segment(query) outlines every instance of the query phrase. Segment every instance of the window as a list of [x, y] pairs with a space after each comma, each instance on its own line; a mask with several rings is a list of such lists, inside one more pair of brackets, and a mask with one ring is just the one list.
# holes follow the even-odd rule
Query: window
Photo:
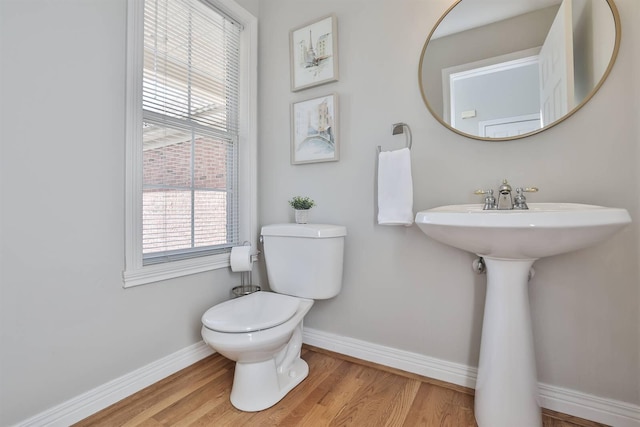
[[254, 241], [255, 201], [255, 79], [256, 19], [229, 0], [210, 2], [202, 0], [129, 0], [127, 88], [127, 127], [126, 264], [123, 276], [126, 287], [228, 266], [230, 248], [247, 240]]

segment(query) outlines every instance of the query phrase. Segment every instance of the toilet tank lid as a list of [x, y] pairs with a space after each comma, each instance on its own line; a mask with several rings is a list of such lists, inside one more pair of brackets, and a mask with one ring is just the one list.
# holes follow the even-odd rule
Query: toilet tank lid
[[346, 236], [347, 232], [346, 227], [337, 225], [323, 224], [304, 224], [286, 223], [284, 224], [278, 224], [266, 225], [262, 227], [261, 234], [263, 236], [299, 237], [310, 238], [330, 238]]

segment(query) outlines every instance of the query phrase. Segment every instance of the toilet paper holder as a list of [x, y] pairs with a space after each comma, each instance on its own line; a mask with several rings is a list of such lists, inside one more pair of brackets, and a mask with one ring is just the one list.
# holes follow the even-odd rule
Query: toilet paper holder
[[241, 272], [241, 285], [232, 288], [232, 294], [234, 298], [244, 296], [261, 290], [261, 287], [258, 285], [252, 285], [252, 276], [250, 271], [248, 272]]
[[257, 285], [240, 285], [242, 286], [237, 286], [233, 288], [232, 289], [233, 298], [235, 298], [245, 296], [261, 290], [261, 287]]
[[[232, 295], [234, 298], [244, 296], [261, 290], [260, 286], [252, 284], [252, 270], [240, 272], [241, 278], [241, 285], [232, 288]], [[255, 252], [257, 253], [250, 254], [250, 263], [257, 261], [258, 255], [260, 251]], [[251, 246], [250, 242], [246, 241], [241, 246]]]

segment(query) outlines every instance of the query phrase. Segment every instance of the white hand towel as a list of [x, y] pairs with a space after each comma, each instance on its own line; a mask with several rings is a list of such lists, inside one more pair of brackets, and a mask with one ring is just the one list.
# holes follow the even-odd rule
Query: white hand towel
[[414, 217], [413, 212], [413, 189], [411, 171], [411, 157], [409, 148], [404, 148], [399, 150], [387, 152], [383, 151], [379, 153], [378, 172], [378, 223], [382, 225], [403, 225], [408, 226], [412, 225]]

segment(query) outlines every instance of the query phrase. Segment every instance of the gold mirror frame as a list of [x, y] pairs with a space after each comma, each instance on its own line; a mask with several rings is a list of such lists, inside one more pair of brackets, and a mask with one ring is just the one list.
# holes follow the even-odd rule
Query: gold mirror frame
[[499, 138], [494, 138], [484, 137], [467, 133], [459, 130], [446, 123], [443, 119], [432, 107], [427, 99], [426, 93], [423, 84], [423, 71], [424, 57], [429, 43], [433, 35], [441, 23], [454, 8], [460, 4], [463, 0], [456, 0], [454, 4], [448, 8], [435, 24], [429, 34], [421, 52], [418, 70], [418, 78], [421, 95], [424, 103], [434, 118], [444, 126], [450, 130], [462, 136], [473, 139], [492, 142], [503, 141], [509, 141], [521, 139], [540, 133], [557, 125], [570, 117], [584, 106], [595, 94], [600, 88], [608, 77], [613, 67], [617, 57], [620, 46], [621, 34], [621, 23], [618, 10], [613, 0], [602, 0], [606, 1], [611, 10], [614, 21], [615, 32], [615, 40], [612, 54], [608, 65], [600, 80], [581, 102], [561, 118], [541, 128], [531, 132], [515, 136]]

